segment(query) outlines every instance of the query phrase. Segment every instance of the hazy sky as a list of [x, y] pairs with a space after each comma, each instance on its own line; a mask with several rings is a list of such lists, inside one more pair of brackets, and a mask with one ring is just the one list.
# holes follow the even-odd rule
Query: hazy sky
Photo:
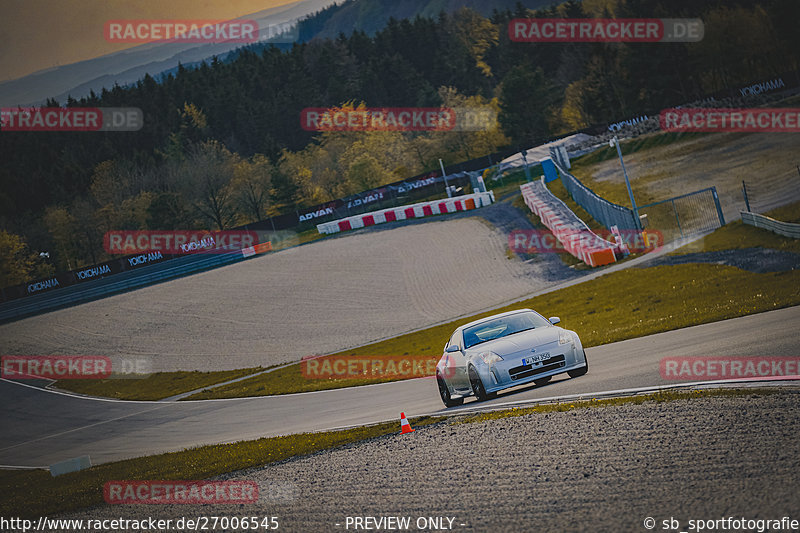
[[114, 44], [106, 42], [104, 35], [105, 21], [115, 19], [231, 19], [278, 6], [292, 3], [297, 0], [0, 0], [0, 81], [18, 78], [42, 69], [68, 64], [125, 49], [138, 44]]

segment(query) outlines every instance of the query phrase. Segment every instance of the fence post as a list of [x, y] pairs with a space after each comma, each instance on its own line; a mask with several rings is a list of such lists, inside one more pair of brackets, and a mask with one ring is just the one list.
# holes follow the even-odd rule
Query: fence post
[[751, 212], [748, 196], [745, 182], [743, 179], [742, 184], [742, 189], [747, 211]]
[[671, 202], [675, 216], [678, 227], [682, 237], [683, 239], [684, 235], [679, 219], [679, 216], [676, 208], [674, 199], [672, 199]]
[[632, 209], [634, 213], [634, 221], [636, 225], [636, 230], [641, 231], [641, 224], [639, 219], [638, 210], [623, 160], [623, 156], [616, 134], [609, 143], [615, 145], [621, 165], [626, 185], [632, 205]]
[[[720, 223], [721, 227], [725, 225], [725, 221], [723, 215], [715, 186], [712, 186], [711, 188]], [[749, 206], [748, 209], [749, 212]]]

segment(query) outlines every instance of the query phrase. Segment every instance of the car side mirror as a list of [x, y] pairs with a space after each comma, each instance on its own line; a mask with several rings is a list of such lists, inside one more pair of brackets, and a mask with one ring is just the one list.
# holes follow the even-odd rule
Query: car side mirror
[[550, 317], [549, 319], [550, 323], [554, 325], [560, 323], [560, 318], [558, 317]]
[[448, 353], [460, 352], [461, 351], [458, 345], [450, 345], [446, 348], [445, 352]]

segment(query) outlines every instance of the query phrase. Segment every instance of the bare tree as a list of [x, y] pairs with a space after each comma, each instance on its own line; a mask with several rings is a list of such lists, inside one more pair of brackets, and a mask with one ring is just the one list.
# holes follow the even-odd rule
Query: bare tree
[[273, 167], [268, 158], [260, 154], [256, 154], [249, 161], [239, 161], [236, 165], [234, 171], [234, 177], [231, 185], [238, 204], [245, 219], [244, 222], [250, 222], [262, 220], [266, 217], [266, 212], [270, 204]]
[[236, 215], [234, 197], [231, 183], [237, 158], [220, 143], [216, 141], [207, 141], [191, 147], [187, 160], [182, 166], [182, 188], [187, 197], [193, 198], [193, 205], [199, 214], [218, 229], [222, 230], [230, 226]]

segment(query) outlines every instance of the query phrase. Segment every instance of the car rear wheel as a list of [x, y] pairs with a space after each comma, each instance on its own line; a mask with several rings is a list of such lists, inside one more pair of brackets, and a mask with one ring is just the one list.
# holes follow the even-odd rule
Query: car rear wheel
[[446, 385], [442, 377], [438, 373], [436, 377], [441, 399], [446, 407], [453, 407], [458, 406], [463, 404], [463, 398], [453, 399], [450, 394], [449, 390]]
[[537, 386], [540, 386], [545, 385], [551, 381], [552, 376], [548, 376], [543, 378], [535, 379], [534, 382]]
[[588, 371], [589, 366], [588, 365], [588, 360], [584, 350], [584, 357], [586, 364], [584, 367], [573, 370], [567, 372], [570, 377], [573, 378], [579, 377], [585, 375]]
[[483, 384], [477, 372], [474, 367], [470, 367], [469, 372], [469, 378], [470, 382], [473, 392], [476, 397], [478, 401], [483, 401], [487, 399], [495, 397], [497, 393], [487, 393]]

